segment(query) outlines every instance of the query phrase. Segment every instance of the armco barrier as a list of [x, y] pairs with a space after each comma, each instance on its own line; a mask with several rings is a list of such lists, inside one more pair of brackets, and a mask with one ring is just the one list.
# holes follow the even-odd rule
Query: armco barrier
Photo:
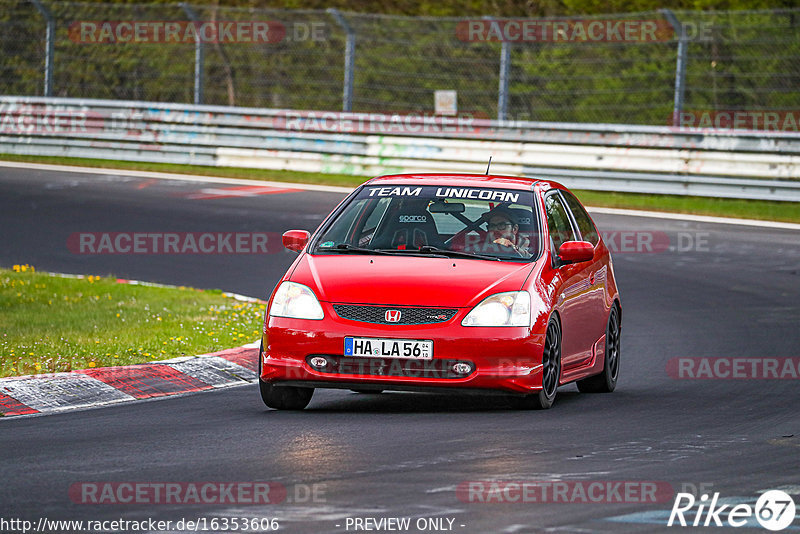
[[496, 121], [466, 117], [441, 117], [237, 108], [163, 103], [28, 97], [0, 97], [0, 153], [76, 157], [349, 174], [369, 176], [397, 172], [483, 172], [491, 155], [493, 173], [525, 175], [556, 179], [573, 188], [613, 191], [691, 195], [800, 202], [800, 133], [697, 129], [606, 124], [579, 124]]

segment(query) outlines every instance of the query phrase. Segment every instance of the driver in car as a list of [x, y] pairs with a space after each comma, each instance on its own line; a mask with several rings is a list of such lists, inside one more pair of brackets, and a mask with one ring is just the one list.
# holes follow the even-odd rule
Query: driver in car
[[532, 255], [528, 250], [531, 241], [526, 237], [519, 234], [519, 227], [514, 214], [508, 211], [500, 209], [496, 209], [486, 213], [488, 220], [488, 237], [487, 241], [501, 246], [513, 249], [519, 256], [527, 258]]

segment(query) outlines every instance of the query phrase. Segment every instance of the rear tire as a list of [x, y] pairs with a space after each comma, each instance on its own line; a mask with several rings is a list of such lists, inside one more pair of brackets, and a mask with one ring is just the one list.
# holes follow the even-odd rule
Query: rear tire
[[600, 374], [578, 381], [577, 384], [579, 391], [585, 393], [608, 393], [613, 392], [616, 386], [619, 372], [620, 348], [620, 340], [621, 328], [620, 315], [617, 307], [614, 303], [610, 312], [607, 326], [606, 335], [604, 366], [603, 370]]
[[274, 385], [261, 379], [262, 369], [262, 365], [263, 341], [258, 354], [259, 361], [258, 370], [260, 394], [263, 402], [268, 407], [280, 410], [302, 410], [309, 404], [314, 392], [314, 388], [310, 388]]
[[554, 403], [560, 378], [561, 366], [561, 333], [559, 323], [552, 318], [548, 326], [542, 356], [542, 390], [537, 393], [514, 399], [515, 406], [519, 409], [549, 409]]

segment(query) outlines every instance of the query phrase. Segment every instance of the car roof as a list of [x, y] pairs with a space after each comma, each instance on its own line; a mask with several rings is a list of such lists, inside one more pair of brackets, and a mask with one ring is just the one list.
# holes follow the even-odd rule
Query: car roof
[[366, 184], [373, 185], [387, 184], [406, 185], [435, 185], [473, 187], [487, 187], [526, 190], [532, 190], [534, 185], [541, 190], [546, 190], [551, 188], [566, 189], [560, 184], [553, 181], [527, 177], [495, 175], [470, 174], [414, 173], [412, 174], [397, 174], [380, 176], [367, 181]]

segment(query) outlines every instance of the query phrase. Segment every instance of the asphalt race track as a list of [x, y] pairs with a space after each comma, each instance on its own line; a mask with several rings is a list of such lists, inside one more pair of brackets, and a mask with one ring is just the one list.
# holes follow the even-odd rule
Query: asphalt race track
[[[658, 252], [619, 251], [613, 255], [623, 303], [622, 368], [617, 391], [609, 395], [579, 394], [574, 385], [561, 388], [554, 409], [542, 412], [513, 411], [502, 399], [399, 393], [365, 395], [333, 390], [317, 391], [308, 409], [296, 413], [267, 410], [253, 385], [181, 397], [63, 414], [0, 420], [0, 514], [1, 518], [111, 520], [116, 519], [277, 518], [284, 532], [347, 532], [347, 518], [412, 518], [451, 518], [454, 532], [664, 532], [676, 492], [696, 488], [750, 505], [766, 489], [784, 489], [800, 503], [800, 384], [798, 377], [781, 379], [691, 379], [670, 377], [666, 366], [673, 357], [800, 358], [800, 239], [797, 231], [626, 216], [595, 215], [602, 232], [650, 232], [669, 237], [672, 249]], [[226, 290], [266, 298], [295, 255], [287, 251], [264, 254], [76, 254], [66, 244], [74, 232], [281, 232], [294, 228], [313, 230], [343, 195], [306, 191], [251, 195], [200, 192], [227, 186], [104, 175], [1, 168], [0, 173], [0, 267], [26, 262], [43, 271], [96, 274]], [[271, 505], [221, 504], [79, 504], [70, 499], [69, 486], [86, 482], [269, 482], [287, 488], [287, 501]], [[571, 492], [565, 502], [470, 502], [456, 489], [471, 481], [523, 482], [534, 481], [654, 482], [672, 490], [657, 502], [586, 502]]]

